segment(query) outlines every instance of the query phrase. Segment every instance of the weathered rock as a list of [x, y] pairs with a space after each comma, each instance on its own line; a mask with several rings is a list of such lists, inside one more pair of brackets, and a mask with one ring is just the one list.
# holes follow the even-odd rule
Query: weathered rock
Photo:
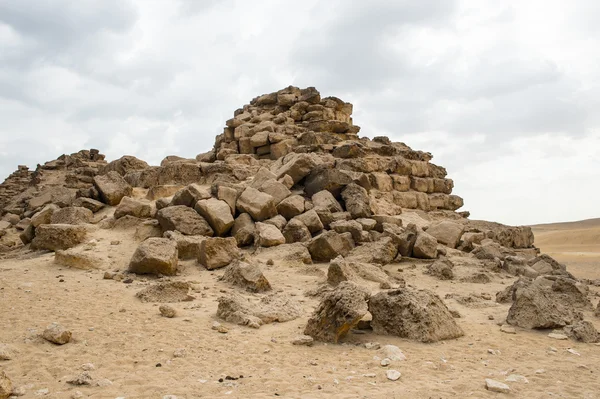
[[207, 220], [216, 235], [221, 236], [225, 235], [234, 226], [234, 219], [231, 213], [231, 209], [227, 202], [213, 198], [202, 200], [196, 202], [195, 209], [203, 218]]
[[278, 213], [282, 216], [289, 220], [296, 216], [302, 214], [305, 210], [305, 201], [303, 197], [299, 195], [292, 195], [279, 202], [276, 208]]
[[326, 190], [322, 190], [312, 195], [311, 199], [314, 205], [314, 210], [326, 210], [333, 213], [338, 212], [343, 212], [343, 208], [330, 191]]
[[386, 358], [392, 361], [403, 361], [407, 360], [407, 359], [403, 352], [397, 346], [393, 345], [385, 345], [385, 346], [381, 348], [381, 354], [382, 358]]
[[307, 242], [311, 240], [312, 236], [309, 230], [303, 222], [298, 219], [294, 218], [288, 222], [283, 230], [283, 235], [285, 239], [286, 243]]
[[464, 225], [459, 224], [451, 221], [443, 221], [432, 225], [427, 229], [427, 233], [435, 238], [437, 242], [447, 246], [451, 248], [456, 248], [464, 231]]
[[278, 179], [286, 175], [290, 176], [295, 184], [296, 184], [310, 173], [317, 164], [316, 159], [308, 154], [296, 153], [287, 156], [283, 159], [287, 162], [279, 168], [275, 174]]
[[[145, 240], [151, 237], [163, 237], [163, 231], [158, 221], [154, 219], [150, 219], [144, 220], [140, 219], [140, 223], [136, 226], [134, 235], [134, 239], [140, 242]], [[118, 226], [119, 222], [132, 216], [124, 216], [115, 222], [115, 226]]]
[[550, 290], [538, 284], [533, 284], [523, 287], [517, 288], [513, 295], [514, 301], [508, 313], [507, 322], [512, 325], [524, 328], [535, 329], [560, 328], [573, 323], [581, 319], [581, 314], [575, 311], [572, 305], [567, 303], [561, 303], [558, 296]]
[[235, 188], [230, 187], [222, 185], [219, 185], [217, 192], [217, 199], [224, 201], [229, 205], [231, 212], [232, 216], [234, 216], [236, 211], [236, 204], [239, 193]]
[[282, 231], [286, 225], [287, 221], [283, 216], [279, 215], [275, 216], [275, 217], [268, 219], [264, 221], [265, 224], [269, 224], [275, 226], [278, 230]]
[[382, 265], [386, 265], [394, 260], [397, 254], [397, 248], [390, 237], [384, 237], [375, 242], [366, 243], [356, 247], [346, 256], [349, 261], [365, 263], [374, 263]]
[[437, 260], [429, 266], [428, 265], [427, 274], [434, 276], [441, 280], [450, 280], [454, 279], [453, 266], [452, 262], [446, 259], [440, 259], [442, 260]]
[[162, 199], [174, 196], [178, 191], [183, 188], [179, 185], [157, 185], [149, 188], [148, 192], [146, 196], [146, 199], [151, 201], [156, 200]]
[[367, 191], [363, 188], [354, 183], [351, 183], [342, 190], [341, 196], [344, 201], [346, 209], [352, 216], [352, 218], [369, 218], [372, 214], [370, 204], [370, 200]]
[[198, 201], [211, 198], [212, 196], [209, 187], [202, 186], [198, 184], [193, 183], [176, 192], [173, 196], [171, 201], [171, 205], [174, 206], [184, 205], [193, 208]]
[[100, 170], [101, 174], [105, 174], [112, 171], [116, 172], [120, 175], [123, 176], [132, 171], [141, 170], [149, 168], [149, 165], [144, 161], [137, 158], [133, 156], [126, 155], [122, 157], [109, 163]]
[[294, 219], [299, 220], [307, 227], [309, 231], [313, 234], [320, 232], [324, 227], [316, 211], [313, 209], [295, 217]]
[[207, 238], [204, 236], [188, 236], [184, 235], [177, 231], [168, 231], [164, 233], [164, 237], [169, 239], [175, 242], [177, 246], [178, 254], [179, 259], [185, 260], [186, 259], [197, 259], [199, 255], [200, 251], [201, 242]]
[[238, 199], [236, 204], [237, 210], [241, 213], [248, 213], [256, 221], [261, 221], [268, 219], [277, 215], [277, 211], [275, 202], [272, 196], [250, 187], [247, 187]]
[[164, 231], [175, 230], [187, 235], [196, 235], [213, 236], [214, 232], [206, 220], [191, 208], [183, 205], [165, 207], [158, 211], [156, 216], [163, 230]]
[[149, 218], [154, 217], [155, 209], [149, 201], [141, 199], [135, 199], [127, 196], [122, 198], [122, 199], [118, 206], [116, 207], [114, 215], [115, 219], [118, 219], [124, 216], [129, 215], [140, 218]]
[[416, 239], [413, 248], [412, 252], [414, 257], [424, 259], [435, 259], [437, 256], [437, 241], [434, 237], [423, 231], [418, 231]]
[[56, 250], [55, 255], [55, 263], [65, 266], [79, 269], [88, 270], [98, 269], [102, 267], [103, 262], [100, 257], [89, 252], [73, 248], [65, 250]]
[[414, 247], [418, 234], [417, 228], [415, 224], [410, 223], [406, 227], [403, 232], [399, 235], [398, 252], [401, 256], [409, 257], [413, 255]]
[[291, 195], [290, 191], [285, 185], [274, 179], [265, 181], [260, 187], [259, 191], [269, 194], [272, 197], [275, 204], [278, 204], [285, 199]]
[[59, 250], [64, 250], [75, 246], [85, 241], [87, 236], [87, 230], [85, 226], [79, 225], [57, 224], [44, 224], [36, 228], [36, 235], [32, 242], [32, 249]]
[[136, 293], [136, 297], [140, 299], [141, 302], [148, 303], [169, 303], [189, 301], [193, 300], [195, 297], [188, 295], [191, 288], [191, 284], [184, 281], [168, 281], [166, 282], [160, 282], [147, 287]]
[[105, 175], [99, 175], [94, 177], [94, 185], [98, 191], [103, 202], [109, 205], [114, 206], [118, 205], [123, 197], [132, 195], [132, 188], [123, 178], [120, 174], [114, 171], [110, 171]]
[[275, 322], [284, 322], [293, 320], [299, 317], [301, 313], [301, 309], [297, 302], [278, 293], [275, 293], [262, 297], [258, 303], [252, 303], [237, 293], [233, 293], [218, 299], [217, 317], [229, 322], [254, 328], [258, 328], [264, 324], [269, 324]]
[[347, 185], [352, 183], [353, 181], [349, 174], [345, 171], [339, 169], [321, 168], [315, 168], [306, 179], [305, 184], [305, 190], [308, 196], [312, 196], [316, 193], [324, 191], [327, 191], [333, 194], [334, 196], [339, 197], [341, 190]]
[[98, 212], [99, 211], [105, 207], [105, 204], [97, 200], [90, 198], [81, 197], [76, 199], [75, 199], [72, 204], [73, 206], [78, 207], [82, 207], [88, 209], [94, 213]]
[[279, 245], [283, 244], [287, 241], [284, 236], [280, 230], [274, 225], [260, 222], [257, 222], [255, 226], [256, 228], [256, 234], [255, 241], [256, 245], [263, 247], [270, 247]]
[[330, 223], [329, 228], [339, 233], [345, 233], [347, 232], [351, 234], [355, 242], [359, 242], [363, 241], [363, 232], [362, 225], [358, 222], [354, 220], [340, 220], [342, 221], [337, 221]]
[[229, 265], [225, 271], [222, 280], [244, 289], [250, 292], [263, 292], [271, 290], [271, 285], [257, 265], [239, 261], [236, 261]]
[[48, 341], [58, 345], [63, 345], [67, 343], [71, 340], [72, 335], [71, 331], [67, 330], [57, 323], [53, 323], [47, 327], [44, 331], [42, 335], [43, 338]]
[[44, 208], [35, 214], [31, 218], [31, 225], [35, 228], [43, 224], [50, 224], [53, 213], [61, 209], [57, 205], [53, 204], [49, 204], [44, 206]]
[[313, 338], [307, 335], [299, 335], [301, 336], [296, 336], [292, 341], [293, 346], [294, 345], [303, 346], [313, 346], [314, 342]]
[[418, 290], [410, 288], [404, 288], [395, 290], [384, 291], [372, 296], [369, 302], [369, 310], [372, 316], [371, 326], [376, 334], [392, 335], [424, 342], [434, 342], [461, 337], [465, 334], [456, 323], [452, 315], [438, 295], [426, 290]]
[[[314, 261], [328, 261], [340, 255], [345, 256], [353, 249], [353, 243], [351, 237], [349, 238], [344, 237], [344, 234], [339, 234], [333, 231], [326, 231], [312, 239], [308, 246], [308, 249]], [[348, 233], [344, 233], [346, 234], [351, 235]]]
[[229, 265], [234, 260], [239, 258], [239, 251], [236, 239], [232, 237], [224, 238], [217, 237], [213, 238], [208, 238], [201, 243], [199, 256], [197, 261], [209, 270], [220, 268]]
[[159, 307], [159, 311], [162, 316], [167, 318], [171, 318], [175, 317], [177, 312], [176, 311], [173, 307], [166, 305], [162, 305]]
[[561, 276], [556, 278], [552, 284], [552, 291], [559, 295], [562, 303], [567, 303], [577, 308], [590, 309], [593, 307], [588, 297], [589, 289], [587, 285], [581, 283], [573, 279]]
[[326, 294], [308, 321], [303, 334], [313, 337], [317, 341], [337, 343], [353, 328], [357, 325], [360, 320], [367, 312], [367, 301], [369, 294], [366, 290], [348, 281], [339, 284], [335, 290]]
[[507, 385], [498, 381], [497, 381], [490, 379], [485, 379], [485, 385], [486, 389], [493, 392], [504, 393], [510, 393], [510, 387]]
[[80, 207], [67, 207], [60, 209], [53, 212], [51, 218], [51, 224], [67, 224], [74, 225], [90, 223], [93, 217], [93, 212], [86, 208]]
[[596, 329], [592, 323], [588, 321], [578, 321], [570, 325], [566, 326], [563, 330], [568, 337], [577, 341], [588, 343], [595, 343], [600, 342], [600, 333]]
[[13, 392], [13, 386], [12, 382], [8, 377], [4, 371], [5, 370], [0, 370], [0, 399], [6, 399], [10, 397], [12, 392]]
[[176, 243], [166, 238], [156, 238], [152, 237], [142, 242], [135, 251], [130, 261], [128, 270], [133, 273], [142, 274], [150, 274], [175, 275], [177, 270], [178, 260], [178, 252]]
[[252, 244], [254, 242], [255, 232], [255, 224], [251, 216], [247, 213], [241, 213], [235, 220], [233, 227], [231, 231], [231, 235], [235, 238], [238, 246], [244, 246]]
[[356, 281], [358, 277], [352, 268], [342, 256], [338, 256], [332, 260], [331, 260], [328, 268], [327, 279], [328, 284], [332, 286], [338, 286], [341, 282], [348, 281]]

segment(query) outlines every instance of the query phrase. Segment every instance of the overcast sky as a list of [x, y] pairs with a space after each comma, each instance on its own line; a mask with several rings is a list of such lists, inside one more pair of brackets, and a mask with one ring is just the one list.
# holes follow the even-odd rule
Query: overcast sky
[[98, 148], [111, 160], [129, 153], [156, 165], [168, 154], [192, 157], [209, 149], [232, 112], [259, 94], [275, 91], [291, 84], [300, 87], [315, 86], [325, 96], [334, 95], [354, 104], [354, 120], [365, 137], [384, 135], [435, 155], [433, 162], [445, 166], [472, 217], [517, 225], [600, 217], [600, 1], [526, 0], [511, 1], [459, 0], [354, 1], [214, 0], [0, 0], [0, 182], [20, 164], [35, 165], [81, 149]]

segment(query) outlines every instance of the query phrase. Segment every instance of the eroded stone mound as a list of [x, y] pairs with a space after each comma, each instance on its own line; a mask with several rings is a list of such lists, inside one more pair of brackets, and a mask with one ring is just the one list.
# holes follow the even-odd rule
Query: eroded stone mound
[[217, 317], [229, 322], [254, 328], [258, 328], [264, 324], [269, 324], [275, 322], [284, 322], [296, 319], [301, 315], [301, 308], [297, 302], [283, 295], [274, 293], [261, 298], [259, 302], [252, 302], [237, 293], [233, 293], [218, 299]]
[[392, 335], [424, 342], [434, 342], [461, 337], [465, 332], [458, 326], [452, 315], [439, 296], [427, 290], [418, 290], [410, 288], [404, 288], [396, 290], [384, 291], [372, 296], [369, 302], [369, 311], [372, 316], [371, 326], [376, 334]]

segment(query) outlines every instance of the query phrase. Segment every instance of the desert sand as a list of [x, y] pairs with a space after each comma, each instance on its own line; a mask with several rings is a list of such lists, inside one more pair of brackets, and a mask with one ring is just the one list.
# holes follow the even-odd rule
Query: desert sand
[[[263, 326], [258, 330], [222, 322], [230, 331], [221, 334], [213, 329], [218, 296], [235, 289], [217, 280], [222, 271], [209, 272], [192, 261], [180, 262], [180, 275], [169, 279], [193, 282], [195, 300], [172, 304], [179, 314], [174, 319], [161, 317], [157, 304], [139, 302], [134, 294], [157, 279], [137, 276], [131, 284], [103, 279], [104, 270], [124, 270], [137, 244], [132, 238], [133, 232], [96, 229], [89, 251], [105, 257], [101, 269], [87, 271], [55, 265], [53, 253], [27, 252], [0, 260], [0, 321], [0, 342], [17, 350], [12, 360], [0, 362], [17, 387], [21, 387], [25, 398], [64, 398], [79, 397], [102, 398], [162, 398], [167, 395], [188, 398], [250, 397], [329, 398], [491, 398], [502, 394], [485, 391], [485, 377], [503, 381], [511, 374], [526, 376], [528, 383], [508, 382], [512, 391], [507, 397], [534, 398], [597, 398], [599, 391], [600, 346], [550, 339], [547, 331], [517, 330], [515, 335], [501, 332], [498, 325], [504, 321], [509, 305], [496, 304], [493, 300], [496, 292], [515, 280], [495, 275], [489, 284], [440, 281], [423, 273], [427, 262], [413, 261], [390, 264], [384, 267], [393, 275], [404, 278], [408, 285], [432, 289], [443, 298], [450, 293], [456, 295], [489, 294], [492, 300], [482, 300], [464, 307], [454, 299], [445, 299], [448, 306], [462, 315], [457, 321], [467, 334], [463, 338], [431, 344], [423, 344], [395, 337], [353, 333], [340, 345], [314, 343], [313, 347], [295, 346], [290, 343], [302, 330], [317, 301], [303, 294], [324, 280], [327, 264], [305, 265], [295, 262], [276, 261], [273, 266], [261, 265], [266, 276], [274, 287], [298, 298], [303, 304], [303, 317], [290, 322]], [[588, 252], [599, 251], [600, 245], [579, 229], [544, 228], [539, 239], [552, 254], [577, 270], [579, 277], [600, 278], [600, 271], [592, 266], [592, 257], [580, 260], [560, 244], [563, 231], [585, 243]], [[396, 361], [386, 368], [399, 370], [403, 374], [397, 382], [387, 380], [379, 351], [363, 347], [368, 342], [398, 345], [407, 357], [407, 361]], [[73, 332], [73, 341], [61, 347], [44, 341], [39, 335], [51, 322], [59, 322]], [[72, 386], [66, 382], [70, 377], [81, 373], [83, 364], [93, 363], [92, 386]], [[460, 278], [476, 271], [466, 263], [454, 270]], [[600, 328], [599, 320], [588, 314], [586, 318]], [[218, 381], [229, 376], [239, 379]], [[591, 288], [598, 296], [598, 287]]]

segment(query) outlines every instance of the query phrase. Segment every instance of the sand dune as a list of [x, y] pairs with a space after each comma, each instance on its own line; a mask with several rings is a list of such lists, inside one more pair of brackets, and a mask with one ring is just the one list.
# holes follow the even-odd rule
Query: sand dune
[[543, 253], [547, 253], [567, 265], [570, 271], [580, 278], [598, 278], [600, 271], [600, 218], [579, 221], [560, 223], [544, 224], [531, 226], [533, 230], [535, 238], [535, 244]]

